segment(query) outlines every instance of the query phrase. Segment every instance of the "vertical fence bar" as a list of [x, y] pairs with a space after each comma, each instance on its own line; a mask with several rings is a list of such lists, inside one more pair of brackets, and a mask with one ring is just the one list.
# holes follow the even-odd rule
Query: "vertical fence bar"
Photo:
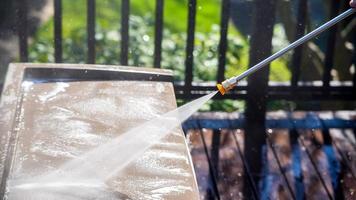
[[[306, 22], [308, 6], [308, 4], [307, 0], [299, 0], [298, 7], [298, 11], [296, 25], [295, 39], [297, 40], [298, 39], [304, 35]], [[301, 47], [297, 47], [294, 51], [292, 59], [292, 74], [291, 85], [293, 90], [295, 90], [298, 84], [299, 77], [301, 64], [302, 57], [303, 45], [299, 46]]]
[[163, 25], [163, 16], [164, 0], [156, 0], [155, 20], [155, 29], [154, 54], [154, 67], [159, 68], [161, 67], [161, 55], [162, 43]]
[[55, 56], [54, 54], [55, 59], [55, 63], [61, 63], [62, 61], [62, 0], [55, 0], [54, 3], [54, 38]]
[[95, 62], [95, 0], [87, 0], [87, 45], [88, 49], [87, 62], [89, 64], [94, 64]]
[[[263, 149], [266, 145], [266, 141], [265, 134], [266, 136], [265, 118], [268, 89], [269, 67], [262, 69], [248, 78], [246, 109], [245, 113], [246, 119], [244, 126], [245, 130], [245, 144], [244, 153], [252, 174], [255, 183], [258, 184], [260, 179], [262, 169], [263, 161], [262, 159], [265, 152]], [[249, 65], [252, 66], [271, 54], [272, 48], [272, 42], [273, 30], [275, 19], [276, 0], [264, 1], [266, 0], [254, 0], [253, 13], [250, 47]], [[245, 175], [244, 182], [244, 191], [247, 197], [251, 197], [252, 195], [247, 187], [248, 185], [248, 180]]]
[[[356, 90], [356, 49], [354, 49], [353, 52], [352, 63], [354, 67], [353, 82], [353, 87], [355, 92]], [[353, 37], [353, 43], [355, 47], [356, 45], [356, 34], [354, 34]]]
[[211, 152], [211, 158], [214, 170], [215, 170], [216, 174], [216, 179], [220, 178], [219, 177], [217, 171], [218, 173], [219, 162], [219, 158], [220, 140], [220, 136], [221, 132], [219, 130], [215, 130], [214, 128], [213, 133], [212, 139]]
[[191, 85], [192, 85], [193, 75], [193, 56], [194, 46], [195, 28], [196, 8], [196, 0], [189, 0], [188, 3], [188, 21], [187, 38], [186, 51], [185, 70], [185, 90], [188, 92]]
[[28, 45], [27, 41], [28, 37], [28, 23], [27, 19], [28, 7], [28, 1], [26, 0], [16, 0], [16, 23], [19, 39], [19, 47], [20, 61], [23, 62], [27, 62], [28, 60]]
[[341, 168], [341, 163], [337, 160], [335, 150], [333, 146], [332, 138], [329, 129], [325, 125], [324, 120], [319, 118], [320, 123], [322, 124], [322, 128], [323, 144], [323, 150], [326, 156], [326, 158], [328, 162], [329, 168], [328, 166], [328, 171], [330, 175], [331, 181], [333, 187], [334, 193], [334, 197], [342, 197], [343, 195], [343, 190], [340, 186], [341, 173], [340, 175]]
[[[328, 93], [330, 85], [331, 75], [331, 71], [333, 66], [334, 58], [334, 51], [336, 40], [337, 29], [337, 25], [330, 28], [329, 33], [327, 40], [327, 44], [325, 60], [324, 66], [325, 65], [323, 76], [323, 82], [324, 92]], [[338, 13], [338, 12], [340, 5], [340, 1], [337, 1], [331, 0], [330, 7], [330, 19], [334, 18]]]
[[[234, 132], [233, 135], [234, 140], [240, 157], [243, 164], [244, 172], [244, 176], [247, 181], [248, 186], [246, 186], [244, 185], [244, 189], [248, 188], [250, 190], [249, 194], [253, 194], [247, 198], [252, 199], [258, 200], [259, 199], [259, 193], [256, 185], [253, 179], [253, 177], [250, 171], [250, 167], [249, 167], [247, 162], [244, 156], [243, 151], [236, 136], [237, 132]], [[244, 184], [246, 184], [246, 180], [245, 182]]]
[[[292, 152], [291, 157], [292, 155], [292, 161], [294, 177], [294, 185], [296, 197], [296, 199], [305, 199], [305, 192], [303, 178], [301, 162], [301, 148], [299, 144], [298, 143], [299, 134], [295, 127], [294, 128], [294, 124], [292, 121], [293, 126], [293, 127], [289, 132], [290, 140], [290, 144], [292, 148]], [[292, 120], [291, 113], [289, 113], [289, 118]]]
[[222, 2], [221, 15], [220, 35], [219, 47], [218, 62], [217, 81], [218, 83], [224, 81], [225, 77], [224, 75], [225, 69], [226, 59], [227, 43], [228, 23], [229, 18], [230, 14], [230, 0], [223, 0]]
[[[199, 122], [199, 131], [201, 139], [203, 143], [204, 150], [208, 163], [209, 168], [209, 172], [212, 184], [213, 194], [210, 195], [212, 195], [218, 199], [220, 199], [220, 197], [217, 184], [217, 172], [213, 166], [212, 159], [211, 161], [211, 156], [209, 156], [208, 146], [205, 140], [205, 139], [202, 128]], [[215, 198], [210, 197], [210, 198], [215, 199]]]
[[121, 11], [121, 46], [120, 61], [121, 65], [128, 65], [129, 39], [129, 21], [130, 5], [130, 1], [128, 0], [122, 0]]

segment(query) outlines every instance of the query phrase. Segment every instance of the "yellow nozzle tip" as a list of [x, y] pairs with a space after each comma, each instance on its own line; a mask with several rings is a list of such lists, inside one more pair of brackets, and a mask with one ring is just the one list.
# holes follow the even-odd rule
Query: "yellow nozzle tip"
[[219, 91], [223, 96], [226, 92], [225, 88], [220, 84], [217, 84], [217, 87]]

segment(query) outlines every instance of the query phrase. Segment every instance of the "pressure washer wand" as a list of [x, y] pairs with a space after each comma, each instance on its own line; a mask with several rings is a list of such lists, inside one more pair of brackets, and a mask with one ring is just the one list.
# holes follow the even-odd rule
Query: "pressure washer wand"
[[289, 51], [293, 49], [310, 40], [342, 20], [349, 16], [353, 14], [356, 10], [355, 8], [351, 8], [346, 11], [329, 21], [322, 25], [316, 29], [297, 40], [286, 47], [277, 52], [259, 63], [237, 76], [228, 79], [224, 81], [220, 84], [217, 84], [217, 87], [222, 95], [223, 95], [237, 85], [237, 82], [246, 77], [259, 70], [263, 67], [267, 65], [276, 59], [282, 56]]

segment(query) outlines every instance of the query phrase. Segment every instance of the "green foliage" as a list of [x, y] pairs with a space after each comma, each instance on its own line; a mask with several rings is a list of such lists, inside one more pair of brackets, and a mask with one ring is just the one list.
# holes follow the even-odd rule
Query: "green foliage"
[[[220, 0], [203, 0], [198, 2], [197, 9], [194, 56], [194, 69], [193, 73], [195, 82], [215, 81], [218, 62], [218, 45], [220, 37]], [[184, 80], [185, 64], [186, 33], [187, 15], [187, 0], [179, 0], [175, 1], [165, 1], [164, 16], [164, 27], [162, 47], [162, 67], [174, 71], [175, 80], [180, 81]], [[131, 0], [131, 9], [129, 33], [129, 65], [149, 67], [153, 65], [154, 37], [154, 19], [155, 1]], [[120, 18], [121, 0], [105, 0], [96, 2], [96, 63], [101, 64], [119, 64], [121, 39], [120, 32]], [[87, 51], [86, 44], [86, 0], [63, 0], [63, 62], [70, 63], [85, 63]], [[228, 50], [226, 54], [226, 66], [225, 77], [235, 76], [246, 70], [248, 65], [249, 47], [248, 39], [244, 37], [230, 24], [228, 36]], [[31, 62], [54, 62], [53, 17], [38, 30], [30, 46], [29, 58]], [[287, 64], [288, 57], [272, 63], [270, 79], [276, 81], [285, 81], [290, 79], [290, 73]], [[210, 102], [201, 110], [221, 110], [228, 111], [243, 110], [245, 104], [241, 101], [227, 100]], [[286, 44], [280, 27], [275, 26], [276, 49]]]
[[238, 112], [243, 112], [245, 108], [245, 104], [244, 101], [232, 100], [228, 99], [226, 100], [212, 100], [207, 103], [200, 111], [218, 111], [233, 112], [240, 111]]
[[[187, 10], [188, 0], [171, 0], [167, 1], [164, 1], [164, 26], [172, 32], [178, 33], [186, 31], [187, 26], [188, 14]], [[220, 10], [221, 0], [198, 0], [197, 3], [196, 30], [199, 32], [209, 32], [212, 25], [215, 24], [219, 24], [220, 16]], [[142, 16], [148, 13], [152, 15], [155, 11], [155, 1], [151, 0], [131, 0], [131, 11], [133, 15]]]
[[296, 103], [291, 101], [281, 100], [278, 101], [274, 100], [275, 101], [270, 101], [267, 103], [267, 107], [271, 110], [283, 110], [292, 111], [296, 109]]
[[[154, 45], [153, 40], [153, 33], [154, 19], [152, 15], [146, 15], [142, 17], [131, 15], [130, 18], [129, 65], [136, 66], [152, 66]], [[213, 25], [208, 34], [196, 32], [194, 56], [194, 81], [200, 82], [205, 81], [214, 81], [216, 77], [217, 66], [218, 62], [218, 45], [220, 37], [219, 30], [219, 26]], [[177, 33], [173, 32], [169, 29], [164, 29], [164, 38], [162, 44], [162, 67], [173, 70], [175, 75], [175, 79], [179, 81], [184, 80], [185, 64], [184, 66], [186, 41], [186, 32], [181, 32]], [[120, 44], [121, 37], [117, 29], [110, 29], [107, 27], [102, 27], [100, 22], [96, 27], [96, 61], [100, 64], [119, 64]], [[86, 48], [83, 48], [83, 44], [86, 44], [86, 29], [78, 27], [70, 32], [70, 36], [63, 39], [63, 58], [64, 62], [74, 63], [85, 62]], [[30, 50], [30, 60], [34, 62], [53, 62], [53, 41], [48, 37], [41, 37], [41, 29]], [[231, 71], [243, 58], [246, 62], [248, 54], [242, 52], [247, 50], [247, 45], [242, 37], [228, 37], [229, 51], [227, 54], [227, 69]]]

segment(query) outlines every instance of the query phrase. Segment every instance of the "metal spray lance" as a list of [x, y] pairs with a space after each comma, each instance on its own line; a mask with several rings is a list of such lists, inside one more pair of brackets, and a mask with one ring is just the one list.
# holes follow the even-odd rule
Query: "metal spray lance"
[[297, 40], [279, 51], [247, 70], [241, 74], [237, 76], [228, 79], [224, 81], [221, 84], [217, 84], [217, 87], [221, 94], [223, 95], [237, 85], [238, 81], [239, 81], [255, 72], [259, 70], [263, 67], [267, 65], [276, 59], [282, 56], [289, 51], [293, 49], [310, 40], [342, 20], [356, 12], [356, 8], [351, 8], [346, 11], [329, 21], [322, 25], [316, 29]]

